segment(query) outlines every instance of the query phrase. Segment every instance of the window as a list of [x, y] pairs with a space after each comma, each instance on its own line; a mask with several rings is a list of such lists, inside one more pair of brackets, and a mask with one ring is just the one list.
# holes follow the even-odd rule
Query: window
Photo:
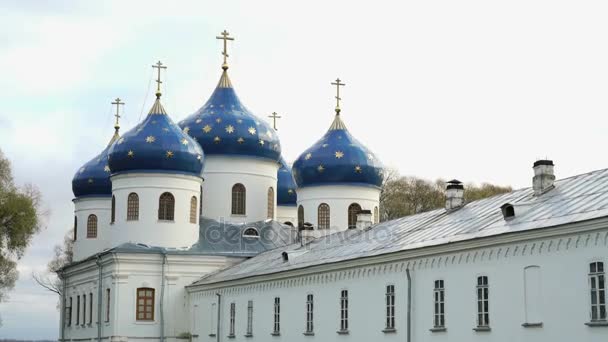
[[71, 326], [72, 320], [72, 309], [73, 299], [71, 296], [69, 299], [69, 306], [66, 307], [66, 320], [67, 326]]
[[340, 331], [344, 331], [342, 332], [348, 331], [348, 290], [342, 290], [341, 292], [340, 303]]
[[441, 328], [445, 327], [445, 295], [444, 280], [435, 280], [434, 285], [433, 297], [434, 299], [434, 328]]
[[603, 262], [594, 262], [590, 264], [590, 270], [589, 277], [591, 293], [591, 321], [607, 321], [606, 300], [605, 271]]
[[394, 285], [388, 285], [386, 288], [386, 330], [395, 330], [395, 289]]
[[306, 307], [306, 333], [314, 333], [313, 314], [313, 308], [314, 310], [313, 303], [314, 305], [313, 300], [314, 299], [312, 294], [308, 294], [307, 296]]
[[375, 207], [374, 208], [374, 223], [377, 224], [380, 222], [379, 209], [377, 206]]
[[525, 319], [524, 326], [537, 325], [542, 323], [540, 308], [542, 296], [540, 266], [528, 266], [524, 268], [524, 297]]
[[151, 288], [137, 288], [137, 296], [136, 319], [139, 321], [154, 321], [154, 304], [155, 300], [154, 295], [155, 290]]
[[257, 229], [252, 227], [249, 227], [248, 229], [247, 227], [243, 233], [243, 237], [259, 237], [259, 233]]
[[351, 229], [356, 228], [357, 216], [357, 214], [361, 211], [361, 207], [360, 205], [356, 203], [352, 203], [348, 208], [348, 228]]
[[83, 310], [82, 325], [83, 327], [86, 323], [86, 310], [87, 304], [86, 306], [87, 301], [87, 297], [85, 293], [82, 297], [83, 303]]
[[91, 292], [89, 295], [89, 317], [88, 324], [91, 325], [92, 325], [93, 307], [93, 295]]
[[78, 217], [74, 216], [74, 224], [73, 237], [73, 241], [76, 241], [77, 239], [77, 218]]
[[111, 219], [110, 223], [114, 223], [115, 221], [115, 216], [116, 202], [115, 197], [113, 194], [111, 201]]
[[274, 209], [275, 199], [274, 190], [271, 186], [268, 190], [267, 199], [267, 218], [269, 219], [273, 219], [274, 217]]
[[105, 322], [109, 322], [110, 320], [110, 295], [111, 293], [109, 288], [107, 289], [106, 290], [106, 311]]
[[298, 208], [297, 216], [298, 224], [298, 228], [303, 227], [304, 223], [304, 209], [302, 205], [301, 204]]
[[252, 336], [253, 334], [253, 301], [249, 300], [251, 301], [248, 301], [247, 314], [247, 329], [246, 336]]
[[127, 206], [127, 221], [137, 221], [139, 218], [139, 198], [137, 193], [131, 193], [128, 195]]
[[210, 320], [209, 320], [211, 325], [210, 328], [210, 336], [215, 336], [216, 334], [217, 322], [216, 324], [217, 308], [217, 304], [212, 302], [210, 316]]
[[199, 216], [202, 216], [203, 193], [203, 188], [204, 187], [200, 186], [200, 194], [199, 199], [200, 197], [199, 206]]
[[489, 297], [488, 276], [481, 276], [477, 278], [477, 323], [478, 327], [489, 327], [490, 322], [489, 315]]
[[243, 184], [237, 183], [232, 188], [232, 209], [231, 213], [234, 215], [246, 215], [246, 190]]
[[174, 220], [174, 214], [175, 200], [173, 195], [169, 192], [165, 192], [160, 196], [159, 201], [158, 220], [165, 220], [170, 221]]
[[78, 326], [80, 323], [80, 296], [75, 297], [77, 298], [76, 303], [77, 303], [76, 318], [76, 324], [74, 325]]
[[330, 227], [330, 208], [328, 204], [324, 203], [323, 203], [319, 205], [318, 210], [318, 229], [329, 229]]
[[87, 223], [87, 238], [96, 238], [97, 236], [97, 216], [93, 214], [92, 214], [88, 216]]
[[279, 334], [280, 332], [280, 298], [275, 296], [274, 301], [274, 317], [273, 334]]
[[197, 215], [197, 198], [194, 196], [191, 197], [190, 206], [190, 223], [196, 223]]
[[229, 332], [229, 337], [234, 337], [235, 335], [235, 303], [231, 303], [230, 305], [230, 309]]

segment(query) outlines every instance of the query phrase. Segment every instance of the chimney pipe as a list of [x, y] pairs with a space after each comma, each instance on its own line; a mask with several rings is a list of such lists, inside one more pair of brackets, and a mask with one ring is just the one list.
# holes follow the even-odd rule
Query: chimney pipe
[[372, 226], [372, 214], [371, 210], [360, 210], [357, 215], [356, 228], [360, 230], [363, 230], [368, 228]]
[[554, 188], [555, 175], [554, 174], [554, 164], [552, 160], [537, 160], [533, 165], [534, 174], [533, 181], [533, 188], [535, 196], [539, 196], [550, 190]]
[[464, 206], [464, 187], [461, 181], [454, 179], [447, 182], [446, 191], [446, 198], [445, 207], [446, 211], [453, 211], [458, 209]]

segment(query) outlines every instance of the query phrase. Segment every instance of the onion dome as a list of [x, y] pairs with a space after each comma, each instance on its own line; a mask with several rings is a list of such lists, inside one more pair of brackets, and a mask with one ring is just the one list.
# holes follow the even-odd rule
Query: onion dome
[[[340, 117], [339, 96], [338, 92], [335, 118], [327, 133], [311, 147], [301, 154], [293, 165], [293, 173], [296, 184], [300, 187], [327, 185], [342, 185], [346, 184], [370, 186], [379, 188], [382, 184], [383, 178], [383, 169], [382, 165], [375, 155], [350, 134]], [[339, 78], [334, 85], [341, 85]]]
[[280, 160], [280, 167], [278, 171], [277, 177], [278, 181], [277, 188], [277, 206], [296, 206], [297, 202], [296, 185], [293, 176], [291, 167], [287, 164], [282, 157]]
[[72, 189], [75, 197], [110, 196], [112, 192], [112, 187], [110, 179], [110, 169], [108, 165], [108, 152], [111, 146], [119, 139], [118, 128], [105, 149], [97, 156], [83, 165], [74, 176], [72, 182]]
[[124, 172], [155, 172], [182, 173], [200, 176], [203, 166], [204, 153], [199, 145], [176, 125], [167, 114], [160, 101], [161, 92], [157, 91], [157, 97], [147, 116], [142, 122], [126, 133], [112, 146], [109, 152], [109, 166], [113, 174]]
[[281, 154], [281, 147], [277, 133], [270, 125], [256, 116], [242, 104], [235, 91], [227, 73], [228, 66], [225, 59], [222, 67], [223, 71], [216, 88], [206, 103], [197, 111], [179, 123], [180, 127], [200, 144], [207, 155], [221, 155], [240, 156], [269, 159], [278, 162]]

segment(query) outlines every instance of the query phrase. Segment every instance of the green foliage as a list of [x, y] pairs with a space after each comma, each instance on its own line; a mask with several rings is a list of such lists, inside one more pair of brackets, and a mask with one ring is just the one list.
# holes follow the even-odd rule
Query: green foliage
[[40, 193], [35, 187], [28, 185], [22, 188], [15, 186], [12, 175], [10, 163], [0, 150], [0, 301], [5, 298], [7, 292], [13, 288], [18, 275], [16, 268], [16, 259], [22, 257], [34, 234], [40, 230]]
[[[380, 197], [381, 217], [383, 221], [390, 220], [406, 216], [424, 212], [444, 207], [445, 203], [445, 180], [439, 179], [433, 182], [423, 179], [415, 177], [411, 177], [399, 176], [397, 172], [389, 169], [385, 173], [385, 179]], [[480, 186], [470, 183], [465, 186], [465, 200], [469, 202], [512, 191], [511, 187], [505, 187], [484, 183]]]

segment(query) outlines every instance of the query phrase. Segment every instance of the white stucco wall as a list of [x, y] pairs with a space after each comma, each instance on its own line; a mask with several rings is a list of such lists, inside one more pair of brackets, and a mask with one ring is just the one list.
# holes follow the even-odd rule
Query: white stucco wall
[[[110, 223], [111, 197], [85, 197], [73, 199], [75, 209], [75, 214], [77, 222], [77, 238], [74, 244], [74, 260], [77, 261], [101, 251], [109, 246], [110, 242]], [[87, 238], [87, 225], [88, 217], [92, 214], [97, 215], [97, 238]]]
[[296, 227], [297, 225], [297, 206], [277, 206], [276, 219], [279, 223], [292, 222]]
[[[204, 180], [203, 189], [203, 216], [220, 221], [239, 223], [259, 221], [267, 219], [267, 194], [270, 187], [274, 188], [274, 205], [276, 209], [277, 177], [278, 163], [266, 160], [242, 157], [220, 156], [211, 155], [206, 157], [203, 175]], [[244, 184], [246, 191], [246, 215], [231, 215], [231, 209], [232, 187], [238, 183]], [[275, 218], [277, 213], [275, 209]]]
[[[192, 176], [175, 174], [130, 173], [112, 176], [112, 187], [116, 202], [116, 221], [110, 225], [111, 235], [111, 248], [126, 242], [144, 243], [155, 246], [170, 247], [187, 247], [197, 242], [199, 234], [198, 218], [199, 214], [198, 206], [200, 199], [200, 187], [202, 183], [202, 178]], [[175, 198], [174, 221], [164, 221], [158, 220], [159, 197], [163, 192], [170, 192]], [[139, 198], [139, 220], [127, 220], [127, 203], [128, 195], [133, 192], [137, 193]], [[190, 201], [193, 196], [197, 198], [196, 223], [190, 223]]]
[[[330, 207], [330, 232], [346, 230], [348, 227], [348, 207], [353, 203], [358, 203], [363, 210], [371, 210], [373, 214], [375, 207], [379, 207], [379, 202], [380, 190], [372, 187], [345, 185], [332, 185], [330, 186], [320, 186], [300, 188], [297, 189], [298, 201], [298, 206], [302, 205], [304, 208], [304, 221], [313, 224], [316, 230], [318, 222], [318, 208], [320, 204], [327, 203]], [[296, 218], [297, 216], [297, 207], [296, 209]]]

